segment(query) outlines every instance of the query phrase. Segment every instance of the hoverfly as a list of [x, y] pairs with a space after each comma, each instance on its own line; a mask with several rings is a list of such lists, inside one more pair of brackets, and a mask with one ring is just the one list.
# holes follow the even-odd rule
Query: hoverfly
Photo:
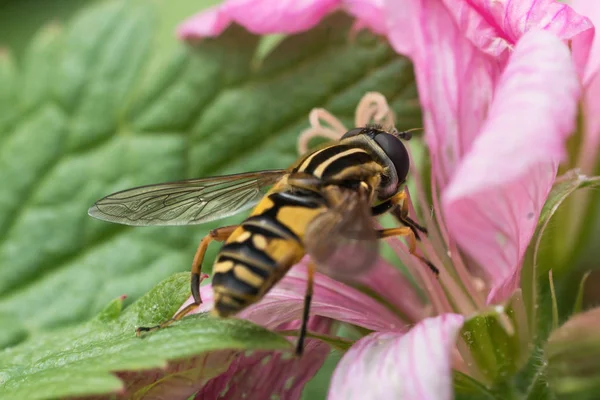
[[[298, 356], [302, 353], [312, 294], [313, 276], [316, 267], [338, 273], [359, 274], [373, 264], [377, 254], [377, 240], [395, 235], [406, 236], [410, 253], [414, 253], [419, 230], [426, 234], [426, 230], [409, 218], [405, 192], [402, 188], [409, 171], [409, 155], [402, 141], [410, 139], [409, 132], [398, 132], [394, 127], [388, 132], [378, 125], [351, 129], [338, 141], [326, 145], [303, 156], [288, 169], [263, 171], [143, 186], [114, 193], [98, 201], [89, 210], [89, 215], [107, 221], [136, 226], [200, 224], [229, 216], [256, 205], [250, 216], [239, 225], [214, 229], [201, 240], [192, 263], [191, 291], [195, 301], [162, 324], [152, 328], [139, 327], [136, 333], [157, 329], [182, 318], [201, 303], [199, 288], [202, 262], [209, 243], [216, 241], [224, 243], [213, 265], [214, 314], [221, 317], [233, 315], [259, 300], [307, 253], [311, 256], [301, 329], [296, 349]], [[405, 226], [378, 230], [374, 229], [372, 217], [400, 208], [396, 215]], [[435, 273], [435, 267], [425, 261]]]

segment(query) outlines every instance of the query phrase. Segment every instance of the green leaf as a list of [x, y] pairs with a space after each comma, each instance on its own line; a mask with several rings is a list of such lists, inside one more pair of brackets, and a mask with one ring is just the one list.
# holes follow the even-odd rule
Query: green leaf
[[[406, 59], [398, 56], [379, 38], [364, 32], [350, 39], [351, 18], [335, 14], [309, 32], [284, 38], [255, 65], [260, 39], [235, 26], [216, 39], [203, 41], [193, 48], [177, 43], [165, 19], [177, 21], [155, 1], [103, 2], [78, 14], [66, 25], [55, 24], [39, 32], [21, 58], [13, 61], [6, 52], [0, 52], [0, 82], [4, 90], [0, 95], [0, 178], [4, 186], [0, 194], [0, 321], [11, 328], [0, 333], [0, 347], [11, 345], [46, 331], [83, 322], [100, 312], [110, 300], [127, 294], [126, 306], [162, 279], [178, 271], [187, 271], [200, 238], [215, 226], [239, 221], [243, 216], [200, 227], [129, 228], [94, 220], [87, 216], [87, 209], [96, 199], [115, 191], [138, 185], [178, 179], [289, 166], [296, 158], [296, 137], [308, 124], [307, 115], [313, 107], [326, 107], [350, 126], [358, 100], [368, 91], [382, 91], [396, 110], [401, 130], [421, 125], [412, 67]], [[206, 260], [207, 270], [217, 250], [211, 247]]]
[[[211, 318], [204, 314], [186, 318], [168, 328], [147, 334], [140, 338], [135, 336], [135, 327], [155, 324], [171, 317], [188, 295], [189, 273], [179, 273], [164, 281], [120, 314], [122, 298], [114, 300], [94, 319], [85, 324], [38, 335], [32, 340], [0, 353], [0, 399], [44, 399], [72, 396], [103, 394], [126, 390], [130, 398], [156, 390], [165, 390], [153, 384], [157, 380], [167, 385], [172, 381], [178, 382], [178, 390], [188, 390], [190, 394], [207, 380], [224, 371], [237, 352], [247, 350], [291, 350], [291, 344], [281, 336], [243, 320]], [[184, 384], [179, 379], [184, 376], [189, 379]]]
[[545, 347], [545, 353], [548, 364], [547, 371], [549, 383], [557, 393], [567, 396], [575, 396], [580, 397], [587, 394], [596, 393], [600, 390], [600, 370], [597, 363], [600, 358], [600, 307], [576, 315], [551, 334]]
[[453, 371], [453, 385], [456, 396], [459, 399], [467, 399], [471, 400], [480, 399], [492, 400], [496, 399], [493, 393], [480, 383], [467, 375], [457, 371]]
[[558, 326], [559, 321], [558, 312], [558, 304], [556, 296], [556, 292], [555, 290], [553, 277], [552, 270], [550, 270], [548, 274], [550, 292], [551, 292], [552, 315], [552, 329], [556, 329]]
[[556, 398], [556, 394], [552, 390], [549, 383], [545, 363], [540, 366], [536, 366], [537, 370], [533, 377], [532, 381], [527, 391], [525, 399], [529, 400], [552, 400]]
[[[545, 346], [546, 340], [552, 327], [556, 325], [560, 318], [557, 309], [564, 308], [565, 304], [557, 304], [558, 299], [565, 300], [564, 296], [557, 299], [552, 282], [547, 281], [548, 268], [552, 267], [552, 263], [547, 261], [552, 250], [552, 243], [546, 241], [549, 236], [552, 242], [554, 231], [550, 228], [554, 223], [554, 217], [566, 199], [580, 188], [592, 187], [600, 183], [600, 178], [583, 176], [576, 171], [569, 171], [558, 178], [556, 183], [550, 193], [541, 213], [536, 230], [526, 254], [521, 279], [523, 292], [531, 334], [537, 344], [536, 349], [526, 368], [522, 370], [520, 374], [524, 381], [529, 383], [527, 391], [527, 399], [554, 399], [556, 395], [551, 386], [554, 382], [554, 377], [548, 375], [547, 363], [548, 355]], [[567, 310], [576, 309], [579, 301], [575, 297], [573, 306], [566, 305]]]
[[585, 290], [585, 285], [591, 273], [592, 272], [588, 271], [582, 277], [579, 284], [573, 308], [573, 314], [576, 314], [582, 311], [584, 294]]
[[[557, 179], [557, 182], [552, 189], [540, 214], [540, 218], [526, 254], [524, 264], [521, 275], [521, 286], [529, 320], [529, 326], [533, 337], [539, 329], [538, 318], [538, 309], [540, 305], [538, 282], [538, 276], [544, 276], [549, 270], [549, 263], [545, 261], [547, 258], [543, 253], [549, 250], [551, 251], [552, 246], [544, 244], [546, 230], [551, 225], [550, 221], [557, 211], [562, 203], [573, 193], [578, 189], [592, 187], [600, 184], [600, 177], [589, 177], [580, 174], [574, 170], [566, 173]], [[543, 320], [549, 319], [544, 316]]]
[[479, 313], [466, 320], [461, 331], [462, 341], [470, 351], [473, 361], [477, 366], [482, 375], [477, 379], [490, 385], [503, 386], [518, 371], [523, 367], [531, 352], [531, 339], [521, 291], [519, 288], [504, 305], [495, 306]]
[[[598, 202], [600, 198], [597, 191], [589, 190], [574, 190], [561, 203], [559, 208], [554, 212], [553, 221], [546, 229], [546, 235], [541, 245], [538, 257], [540, 267], [546, 271], [553, 269], [556, 278], [560, 278], [573, 270], [573, 266], [580, 258], [582, 252], [589, 246], [595, 247], [593, 227], [598, 215]], [[584, 177], [585, 182], [576, 189], [592, 186], [599, 179]]]

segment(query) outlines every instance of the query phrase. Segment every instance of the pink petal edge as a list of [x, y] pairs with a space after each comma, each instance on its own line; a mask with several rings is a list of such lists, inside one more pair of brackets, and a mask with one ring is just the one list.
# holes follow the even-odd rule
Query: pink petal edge
[[373, 32], [384, 36], [387, 32], [387, 27], [385, 21], [385, 17], [384, 0], [344, 0], [346, 11], [357, 19], [358, 28], [366, 27]]
[[580, 88], [568, 47], [552, 34], [542, 31], [530, 31], [519, 41], [500, 80], [486, 123], [470, 151], [465, 157], [442, 198], [444, 214], [449, 230], [459, 243], [489, 273], [493, 286], [487, 302], [496, 302], [504, 300], [518, 284], [521, 259], [528, 244], [547, 195], [553, 183], [559, 162], [565, 155], [565, 140], [574, 129]]
[[242, 26], [252, 33], [257, 34], [266, 34], [279, 33], [290, 34], [304, 31], [316, 26], [324, 16], [337, 8], [340, 4], [340, 0], [229, 0], [216, 7], [200, 13], [183, 22], [178, 29], [178, 36], [183, 39], [199, 39], [203, 37], [218, 36], [231, 22], [235, 22]]
[[231, 18], [221, 11], [220, 7], [211, 7], [187, 19], [178, 26], [177, 31], [178, 37], [182, 39], [197, 39], [205, 37], [215, 37], [220, 35], [231, 23]]
[[451, 354], [458, 333], [465, 319], [458, 314], [445, 314], [440, 316], [423, 320], [404, 335], [394, 332], [381, 332], [373, 333], [359, 340], [342, 358], [333, 375], [328, 396], [328, 400], [382, 400], [386, 399], [409, 400], [450, 400], [453, 396], [451, 366]]

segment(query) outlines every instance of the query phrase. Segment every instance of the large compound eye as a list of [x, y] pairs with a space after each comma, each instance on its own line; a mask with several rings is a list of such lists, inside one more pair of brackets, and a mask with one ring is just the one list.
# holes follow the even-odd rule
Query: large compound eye
[[342, 137], [342, 139], [358, 135], [359, 134], [365, 129], [363, 128], [355, 128], [346, 132]]
[[374, 139], [376, 142], [386, 154], [392, 162], [396, 170], [398, 178], [398, 182], [403, 182], [408, 174], [410, 165], [408, 151], [402, 142], [397, 137], [386, 133], [377, 135]]

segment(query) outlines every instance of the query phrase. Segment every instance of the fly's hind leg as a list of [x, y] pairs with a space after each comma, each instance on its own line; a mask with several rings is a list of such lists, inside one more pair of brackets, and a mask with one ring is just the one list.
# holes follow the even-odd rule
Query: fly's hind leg
[[217, 228], [211, 231], [201, 240], [196, 252], [192, 263], [191, 286], [191, 290], [194, 300], [195, 301], [182, 309], [174, 316], [170, 319], [158, 325], [150, 327], [138, 327], [136, 330], [136, 335], [140, 336], [141, 332], [145, 332], [157, 330], [165, 327], [176, 321], [180, 320], [200, 305], [202, 302], [199, 290], [199, 286], [201, 281], [201, 268], [204, 257], [209, 244], [213, 241], [223, 242], [228, 239], [231, 234], [239, 225], [234, 225]]
[[201, 274], [201, 269], [204, 257], [209, 244], [213, 241], [223, 242], [228, 239], [231, 234], [237, 229], [239, 225], [234, 225], [217, 228], [212, 230], [201, 241], [193, 259], [191, 273], [191, 290], [194, 300], [194, 304], [198, 305], [202, 302], [199, 291], [200, 278]]
[[382, 239], [394, 236], [405, 236], [407, 240], [409, 253], [424, 262], [436, 276], [439, 275], [439, 271], [433, 264], [423, 257], [416, 254], [416, 237], [415, 233], [411, 227], [401, 227], [397, 228], [383, 229], [377, 231], [377, 235], [379, 239]]
[[301, 356], [303, 352], [304, 348], [304, 343], [307, 331], [307, 325], [309, 317], [311, 301], [312, 301], [314, 276], [315, 268], [314, 263], [310, 262], [308, 266], [307, 288], [305, 293], [303, 313], [302, 317], [301, 326], [297, 343], [296, 350], [296, 355]]

